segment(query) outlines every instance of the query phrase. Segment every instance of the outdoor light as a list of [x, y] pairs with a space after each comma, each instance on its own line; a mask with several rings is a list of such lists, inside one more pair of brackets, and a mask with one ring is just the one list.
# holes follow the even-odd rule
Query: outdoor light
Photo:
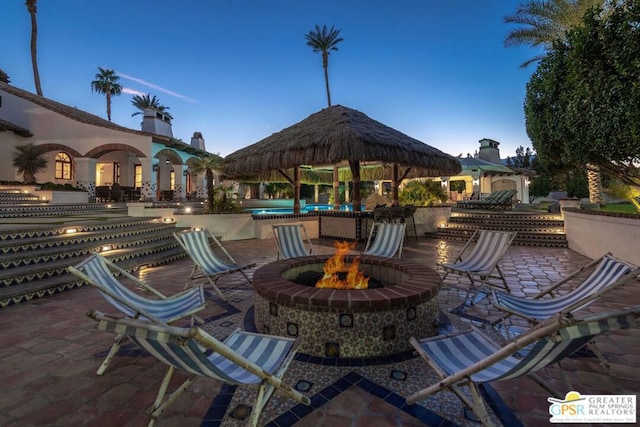
[[203, 231], [203, 228], [201, 227], [194, 227], [193, 230], [196, 231]]
[[100, 251], [103, 252], [109, 251], [113, 249], [114, 248], [110, 245], [104, 245], [102, 246]]
[[473, 179], [472, 183], [473, 183], [474, 186], [477, 186], [479, 184], [479, 180], [477, 179]]
[[152, 168], [153, 172], [157, 172], [159, 168], [157, 164], [153, 164]]
[[530, 185], [530, 180], [528, 179], [525, 180], [525, 185], [528, 186]]
[[167, 159], [165, 162], [166, 165], [169, 165], [170, 163], [171, 162]]
[[164, 218], [163, 221], [165, 223], [170, 223], [174, 222], [174, 218], [166, 217], [168, 218]]
[[72, 234], [77, 232], [78, 231], [77, 228], [67, 228], [69, 229], [65, 229], [64, 232], [66, 234]]
[[48, 199], [44, 196], [43, 196], [39, 199], [43, 201], [47, 200]]
[[187, 213], [191, 213], [191, 207], [185, 207], [185, 212]]

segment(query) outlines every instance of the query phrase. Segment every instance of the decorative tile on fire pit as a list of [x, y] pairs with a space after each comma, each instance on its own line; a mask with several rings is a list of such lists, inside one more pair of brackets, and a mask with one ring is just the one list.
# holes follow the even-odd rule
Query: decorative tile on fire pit
[[328, 357], [340, 357], [340, 346], [338, 343], [332, 342], [329, 342], [325, 343], [325, 356]]
[[269, 314], [272, 316], [277, 317], [278, 315], [278, 304], [271, 302], [270, 301], [269, 308]]
[[409, 321], [416, 320], [417, 316], [416, 307], [408, 307], [407, 310], [407, 314], [406, 319]]
[[297, 337], [298, 335], [298, 326], [296, 323], [288, 322], [287, 323], [287, 334], [290, 336]]
[[395, 325], [388, 325], [383, 327], [382, 336], [383, 336], [383, 340], [387, 341], [395, 339], [396, 334]]
[[340, 327], [346, 327], [350, 328], [353, 327], [353, 314], [351, 313], [344, 313], [339, 315], [339, 323]]

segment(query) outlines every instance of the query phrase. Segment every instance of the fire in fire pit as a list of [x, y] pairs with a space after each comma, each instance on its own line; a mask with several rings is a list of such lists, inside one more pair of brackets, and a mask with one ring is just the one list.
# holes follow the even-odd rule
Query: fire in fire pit
[[335, 255], [328, 259], [323, 268], [324, 275], [315, 285], [316, 288], [353, 289], [367, 289], [369, 280], [362, 271], [359, 271], [360, 257], [356, 257], [350, 265], [346, 266], [343, 258], [355, 247], [355, 243], [341, 242], [336, 241], [334, 245], [336, 249]]

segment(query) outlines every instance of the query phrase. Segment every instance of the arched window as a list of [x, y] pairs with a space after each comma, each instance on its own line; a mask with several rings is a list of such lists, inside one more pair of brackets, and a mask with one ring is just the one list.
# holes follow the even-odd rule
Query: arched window
[[56, 155], [55, 160], [55, 179], [62, 179], [71, 180], [71, 164], [72, 164], [70, 156], [67, 153], [61, 152]]

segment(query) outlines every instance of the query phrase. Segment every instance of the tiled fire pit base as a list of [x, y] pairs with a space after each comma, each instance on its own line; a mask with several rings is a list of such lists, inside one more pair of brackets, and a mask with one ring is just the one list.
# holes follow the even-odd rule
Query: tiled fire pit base
[[[320, 272], [329, 255], [297, 258], [277, 261], [263, 266], [254, 273], [253, 282], [256, 289], [255, 320], [257, 330], [266, 333], [300, 338], [302, 342], [300, 352], [315, 356], [324, 357], [365, 357], [386, 356], [410, 350], [409, 338], [430, 336], [436, 333], [435, 324], [439, 310], [437, 296], [440, 285], [440, 276], [431, 269], [403, 260], [372, 257], [363, 257], [359, 268], [369, 276], [383, 283], [385, 287], [380, 289], [353, 290], [319, 289], [292, 282], [301, 272], [312, 271]], [[346, 257], [345, 262], [350, 263], [354, 257]]]

